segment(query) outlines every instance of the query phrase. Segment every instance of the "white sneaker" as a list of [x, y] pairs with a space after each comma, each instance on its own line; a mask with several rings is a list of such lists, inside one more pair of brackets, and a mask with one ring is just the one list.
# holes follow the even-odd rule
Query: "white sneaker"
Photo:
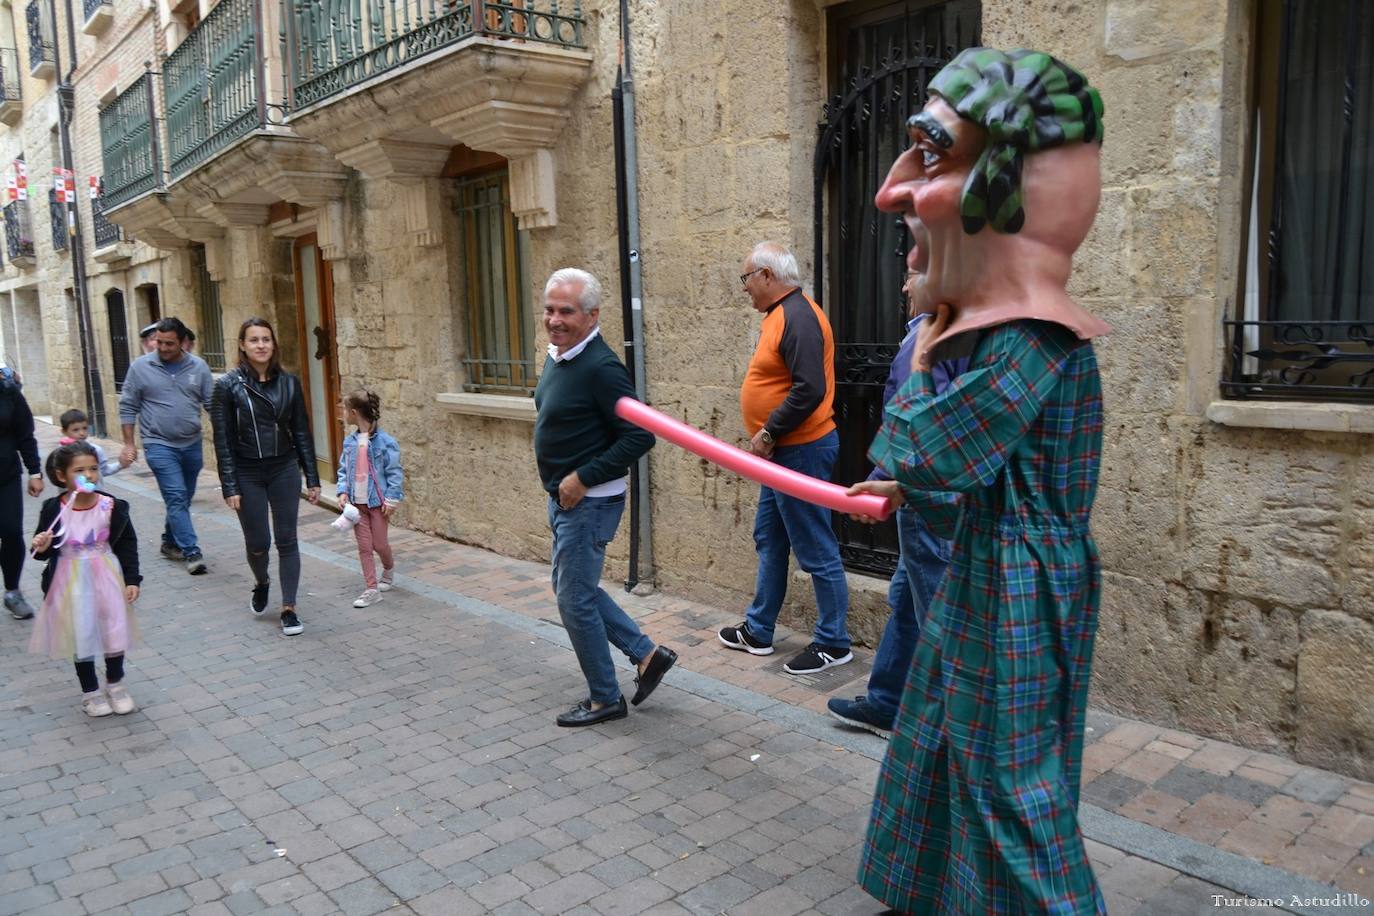
[[390, 569], [383, 569], [378, 585], [378, 590], [385, 592], [393, 589], [394, 575], [394, 568]]
[[111, 715], [114, 711], [103, 693], [98, 690], [91, 693], [83, 694], [82, 708], [86, 715], [93, 717], [103, 717]]
[[383, 600], [383, 596], [378, 589], [367, 589], [357, 598], [353, 602], [353, 607], [358, 608], [365, 608], [375, 604]]
[[136, 704], [123, 684], [119, 682], [114, 684], [107, 684], [106, 691], [110, 706], [115, 714], [126, 715], [136, 710]]

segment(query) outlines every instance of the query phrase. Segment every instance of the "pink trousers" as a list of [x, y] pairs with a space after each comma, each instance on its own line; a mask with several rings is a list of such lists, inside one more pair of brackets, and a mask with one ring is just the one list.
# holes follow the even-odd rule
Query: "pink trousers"
[[378, 583], [376, 569], [373, 556], [374, 550], [381, 559], [384, 569], [394, 569], [394, 559], [388, 539], [388, 520], [384, 517], [382, 507], [370, 507], [354, 504], [359, 512], [359, 520], [354, 530], [367, 589], [375, 589]]

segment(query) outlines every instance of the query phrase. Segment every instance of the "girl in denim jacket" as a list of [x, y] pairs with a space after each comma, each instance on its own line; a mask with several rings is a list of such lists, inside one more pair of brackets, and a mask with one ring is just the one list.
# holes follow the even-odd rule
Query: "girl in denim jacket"
[[[360, 515], [354, 528], [366, 588], [352, 604], [357, 608], [364, 608], [381, 601], [383, 592], [392, 589], [394, 574], [394, 557], [388, 541], [388, 521], [403, 496], [403, 475], [399, 446], [394, 438], [379, 428], [380, 402], [378, 395], [370, 390], [358, 389], [344, 398], [342, 405], [346, 424], [358, 427], [345, 440], [338, 470], [337, 493], [340, 506], [354, 505]], [[373, 555], [374, 551], [382, 560], [382, 574], [378, 579]]]

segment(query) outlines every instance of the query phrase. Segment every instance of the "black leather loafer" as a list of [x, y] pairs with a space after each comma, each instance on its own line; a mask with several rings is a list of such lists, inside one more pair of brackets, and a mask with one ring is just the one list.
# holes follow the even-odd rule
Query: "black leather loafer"
[[568, 712], [561, 714], [557, 717], [557, 725], [561, 727], [577, 727], [593, 725], [609, 721], [626, 718], [628, 714], [628, 709], [623, 695], [617, 702], [595, 710], [591, 709], [590, 700], [584, 700]]
[[637, 706], [646, 699], [653, 692], [669, 669], [674, 665], [678, 657], [676, 652], [660, 644], [653, 652], [643, 673], [636, 676], [635, 681], [637, 688], [635, 693], [630, 704]]

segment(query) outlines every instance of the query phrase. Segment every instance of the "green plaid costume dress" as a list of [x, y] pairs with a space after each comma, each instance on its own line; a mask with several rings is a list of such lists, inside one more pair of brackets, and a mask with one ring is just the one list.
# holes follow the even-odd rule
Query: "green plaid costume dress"
[[968, 499], [956, 533], [953, 557], [920, 636], [888, 752], [883, 762], [858, 879], [869, 893], [899, 911], [920, 914], [1106, 913], [1077, 822], [1083, 728], [1099, 596], [1099, 560], [1088, 526], [1097, 481], [1103, 421], [1100, 382], [1093, 347], [1058, 325], [1024, 319], [983, 331], [967, 370], [937, 397], [927, 372], [916, 372], [885, 410], [885, 422], [871, 449], [871, 458], [906, 488], [962, 491]]

